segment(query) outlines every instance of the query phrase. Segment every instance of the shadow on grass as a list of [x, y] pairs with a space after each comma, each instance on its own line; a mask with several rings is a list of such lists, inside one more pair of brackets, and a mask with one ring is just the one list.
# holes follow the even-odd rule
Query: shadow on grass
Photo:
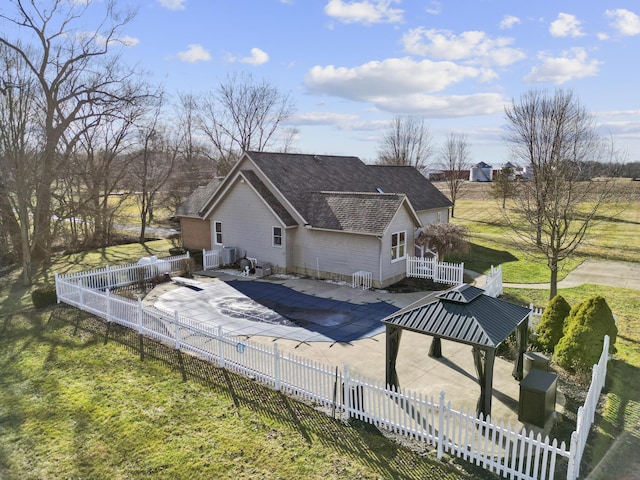
[[116, 342], [145, 362], [158, 362], [172, 370], [184, 380], [198, 383], [232, 402], [238, 415], [252, 411], [289, 425], [297, 431], [311, 447], [315, 441], [337, 450], [347, 458], [366, 464], [383, 478], [421, 479], [462, 478], [477, 478], [494, 479], [498, 477], [470, 464], [456, 462], [457, 467], [435, 460], [433, 454], [427, 456], [428, 450], [424, 444], [409, 442], [404, 446], [387, 439], [374, 427], [352, 419], [347, 426], [340, 418], [333, 418], [313, 405], [294, 400], [283, 393], [272, 390], [252, 379], [237, 375], [206, 360], [184, 353], [140, 335], [134, 331], [115, 324], [108, 325], [100, 319], [84, 313], [76, 317], [73, 308], [60, 306], [52, 313], [48, 326], [56, 328], [73, 324], [74, 334], [92, 335], [96, 349], [101, 342]]
[[625, 442], [631, 451], [637, 452], [640, 448], [640, 405], [638, 401], [640, 397], [640, 368], [616, 359], [609, 361], [607, 380], [603, 391], [607, 396], [607, 403], [602, 410], [597, 409], [595, 422], [599, 428], [590, 432], [581, 466], [581, 475], [587, 475], [592, 467], [596, 467], [602, 462], [606, 467], [605, 471], [601, 471], [595, 478], [636, 478], [629, 475], [638, 473], [629, 471], [630, 468], [634, 468], [627, 457], [629, 449], [611, 448], [617, 438], [625, 434]]
[[469, 252], [463, 256], [450, 255], [446, 261], [457, 262], [465, 261], [465, 268], [479, 272], [487, 272], [491, 267], [511, 262], [515, 262], [520, 260], [507, 250], [499, 250], [491, 248], [474, 243], [469, 243]]

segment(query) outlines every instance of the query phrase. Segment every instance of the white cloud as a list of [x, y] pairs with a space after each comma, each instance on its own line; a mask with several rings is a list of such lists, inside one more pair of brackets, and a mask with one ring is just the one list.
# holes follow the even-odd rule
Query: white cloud
[[393, 58], [382, 61], [374, 61], [352, 68], [329, 66], [315, 66], [306, 74], [305, 83], [308, 89], [314, 93], [327, 94], [362, 101], [371, 101], [381, 96], [440, 91], [450, 85], [468, 78], [477, 78], [482, 74], [481, 70], [471, 67], [461, 66], [451, 62], [433, 62], [429, 60], [415, 61], [408, 58]]
[[515, 24], [520, 24], [521, 22], [520, 18], [517, 17], [512, 15], [505, 15], [500, 23], [500, 28], [503, 29], [508, 29], [512, 28]]
[[605, 15], [613, 20], [610, 25], [617, 30], [621, 35], [628, 36], [640, 35], [640, 16], [626, 9], [617, 9], [615, 10], [606, 10]]
[[289, 122], [297, 126], [308, 125], [334, 125], [346, 127], [355, 123], [360, 118], [355, 114], [351, 114], [332, 112], [319, 112], [309, 112], [297, 114], [292, 117]]
[[158, 3], [163, 7], [170, 10], [184, 10], [186, 9], [186, 5], [185, 5], [187, 0], [158, 0]]
[[584, 35], [582, 32], [580, 27], [581, 23], [575, 15], [564, 13], [559, 13], [558, 18], [550, 24], [549, 30], [552, 36], [557, 37], [565, 37], [569, 36], [574, 37], [578, 37]]
[[207, 50], [199, 44], [189, 44], [187, 50], [178, 53], [177, 57], [182, 61], [190, 63], [195, 63], [199, 61], [207, 61], [211, 60], [211, 56]]
[[383, 110], [399, 114], [416, 114], [423, 115], [433, 118], [446, 118], [479, 115], [491, 115], [503, 112], [505, 103], [501, 95], [497, 93], [480, 93], [482, 94], [443, 96], [436, 96], [420, 94], [407, 95], [396, 98], [392, 97], [383, 98], [376, 103], [377, 107]]
[[139, 43], [139, 39], [128, 35], [122, 36], [119, 40], [122, 44], [123, 45], [127, 47], [131, 47], [135, 46]]
[[82, 32], [76, 32], [75, 36], [80, 42], [94, 41], [98, 44], [103, 46], [107, 44], [112, 45], [118, 45], [126, 47], [134, 47], [139, 43], [139, 39], [128, 35], [109, 39], [105, 36], [97, 32], [80, 31]]
[[367, 0], [355, 1], [329, 0], [325, 7], [325, 12], [328, 16], [333, 17], [346, 24], [353, 23], [361, 23], [367, 25], [379, 23], [397, 23], [402, 21], [404, 11], [400, 9], [392, 8], [391, 3], [397, 3], [397, 0]]
[[578, 79], [597, 75], [602, 62], [589, 59], [586, 51], [582, 48], [573, 48], [559, 57], [541, 56], [542, 62], [539, 66], [534, 67], [527, 76], [525, 76], [524, 81], [529, 83], [550, 82], [557, 84], [561, 84], [573, 79]]
[[261, 49], [257, 48], [252, 48], [250, 52], [250, 57], [245, 57], [239, 60], [242, 63], [251, 64], [249, 65], [258, 66], [267, 63], [269, 59], [269, 55]]
[[440, 91], [453, 84], [470, 78], [481, 79], [486, 73], [481, 69], [458, 65], [452, 62], [435, 62], [428, 60], [417, 61], [407, 58], [393, 58], [378, 62], [372, 62], [352, 68], [329, 66], [315, 66], [307, 74], [304, 82], [311, 93], [337, 96], [354, 101], [371, 103], [380, 110], [397, 113], [419, 113], [436, 117], [444, 117], [496, 113], [502, 110], [504, 104], [500, 95], [491, 93], [463, 96], [436, 96], [431, 94]]
[[429, 56], [436, 59], [459, 60], [467, 60], [472, 63], [481, 63], [487, 65], [496, 65], [503, 66], [512, 64], [526, 57], [522, 50], [510, 47], [513, 42], [512, 38], [503, 37], [491, 38], [483, 31], [466, 31], [457, 36], [448, 30], [426, 29], [421, 27], [411, 30], [403, 36], [402, 41], [406, 52], [414, 55]]
[[426, 12], [432, 15], [439, 15], [442, 11], [442, 7], [440, 2], [435, 0], [430, 3], [430, 5], [425, 10], [427, 11]]
[[607, 33], [603, 32], [599, 32], [597, 35], [597, 38], [602, 41], [605, 41], [609, 39], [609, 35]]

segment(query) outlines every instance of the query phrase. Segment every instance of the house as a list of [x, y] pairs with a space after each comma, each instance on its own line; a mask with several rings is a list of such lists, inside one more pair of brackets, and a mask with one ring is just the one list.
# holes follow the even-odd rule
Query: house
[[338, 279], [351, 278], [354, 272], [370, 272], [373, 286], [382, 288], [405, 277], [405, 256], [413, 254], [416, 231], [427, 224], [447, 221], [451, 202], [421, 174], [414, 167], [367, 165], [357, 157], [257, 152], [247, 151], [224, 179], [215, 179], [209, 184], [196, 190], [175, 214], [181, 221], [183, 246], [188, 249], [220, 249], [234, 247], [239, 257], [257, 258], [260, 263], [270, 264], [272, 271]]

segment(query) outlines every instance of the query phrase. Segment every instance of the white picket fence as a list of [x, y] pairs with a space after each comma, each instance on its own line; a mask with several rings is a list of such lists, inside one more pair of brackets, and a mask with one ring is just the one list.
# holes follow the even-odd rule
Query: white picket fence
[[63, 275], [66, 280], [91, 289], [98, 290], [111, 289], [132, 284], [141, 281], [149, 280], [160, 275], [176, 273], [185, 269], [185, 263], [190, 257], [188, 252], [183, 255], [168, 257], [160, 259], [154, 256], [150, 257], [143, 257], [138, 263], [121, 265], [113, 267], [108, 265], [102, 268], [89, 271], [67, 274]]
[[482, 288], [484, 289], [486, 294], [492, 297], [496, 298], [503, 294], [503, 289], [502, 274], [501, 265], [495, 268], [492, 264], [490, 271], [487, 274], [485, 284]]
[[221, 263], [220, 250], [209, 250], [203, 249], [203, 270], [211, 270], [220, 267]]
[[[589, 430], [594, 418], [595, 407], [604, 382], [609, 341], [607, 336], [599, 364], [594, 366], [593, 380], [585, 404], [578, 412], [578, 428], [572, 435], [569, 450], [566, 445], [526, 430], [516, 430], [509, 424], [475, 417], [474, 413], [454, 410], [442, 392], [437, 400], [406, 390], [397, 390], [364, 378], [351, 375], [346, 364], [341, 370], [296, 356], [280, 353], [277, 343], [264, 345], [225, 333], [221, 327], [208, 325], [183, 316], [176, 312], [172, 315], [153, 308], [143, 306], [141, 301], [122, 298], [105, 289], [93, 288], [86, 285], [105, 285], [97, 280], [106, 274], [102, 269], [84, 274], [55, 275], [58, 300], [134, 330], [141, 334], [181, 350], [197, 355], [238, 374], [247, 375], [266, 385], [295, 397], [311, 401], [348, 419], [354, 417], [388, 430], [436, 446], [438, 459], [446, 453], [455, 455], [495, 473], [518, 479], [553, 479], [562, 462], [566, 462], [568, 480], [576, 479]], [[86, 281], [94, 275], [97, 281]]]
[[439, 262], [437, 256], [430, 258], [426, 258], [407, 256], [406, 261], [406, 276], [433, 280], [435, 282], [456, 285], [460, 285], [463, 283], [464, 263], [455, 264], [444, 262]]

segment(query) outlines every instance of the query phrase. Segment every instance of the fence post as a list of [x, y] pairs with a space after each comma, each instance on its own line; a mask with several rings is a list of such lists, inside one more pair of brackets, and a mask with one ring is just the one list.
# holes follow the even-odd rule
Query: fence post
[[569, 451], [568, 463], [567, 474], [567, 480], [573, 480], [577, 479], [578, 473], [576, 466], [576, 456], [578, 445], [578, 436], [575, 430], [571, 435]]
[[280, 354], [277, 342], [275, 342], [274, 345], [274, 387], [275, 391], [280, 391], [281, 387], [280, 370]]
[[111, 288], [111, 273], [109, 264], [107, 264], [106, 267], [106, 273], [107, 283], [106, 288], [109, 289]]
[[441, 390], [440, 394], [438, 410], [438, 427], [437, 431], [435, 435], [437, 444], [437, 457], [440, 461], [444, 454], [444, 441], [445, 437], [444, 432], [444, 418], [445, 398], [445, 394], [444, 390]]
[[137, 310], [138, 314], [138, 333], [142, 335], [143, 323], [143, 311], [142, 300], [140, 296], [138, 296], [138, 306]]
[[57, 271], [55, 274], [54, 272], [54, 278], [56, 294], [56, 301], [58, 305], [61, 301], [60, 299], [61, 295], [60, 293], [59, 278]]
[[110, 307], [110, 291], [108, 287], [105, 291], [105, 296], [106, 306], [105, 310], [106, 318], [107, 322], [111, 322]]
[[350, 417], [351, 401], [351, 389], [350, 382], [348, 365], [346, 363], [344, 366], [344, 380], [343, 384], [344, 400], [343, 420], [348, 421]]
[[216, 335], [218, 339], [219, 360], [218, 358], [219, 365], [220, 369], [225, 367], [224, 344], [222, 333], [222, 328], [219, 324], [216, 329]]
[[460, 274], [458, 284], [460, 285], [464, 283], [464, 262], [461, 262], [460, 265], [460, 271], [459, 269]]
[[175, 345], [175, 349], [178, 350], [180, 349], [179, 328], [179, 313], [176, 309], [174, 312], [174, 325]]

